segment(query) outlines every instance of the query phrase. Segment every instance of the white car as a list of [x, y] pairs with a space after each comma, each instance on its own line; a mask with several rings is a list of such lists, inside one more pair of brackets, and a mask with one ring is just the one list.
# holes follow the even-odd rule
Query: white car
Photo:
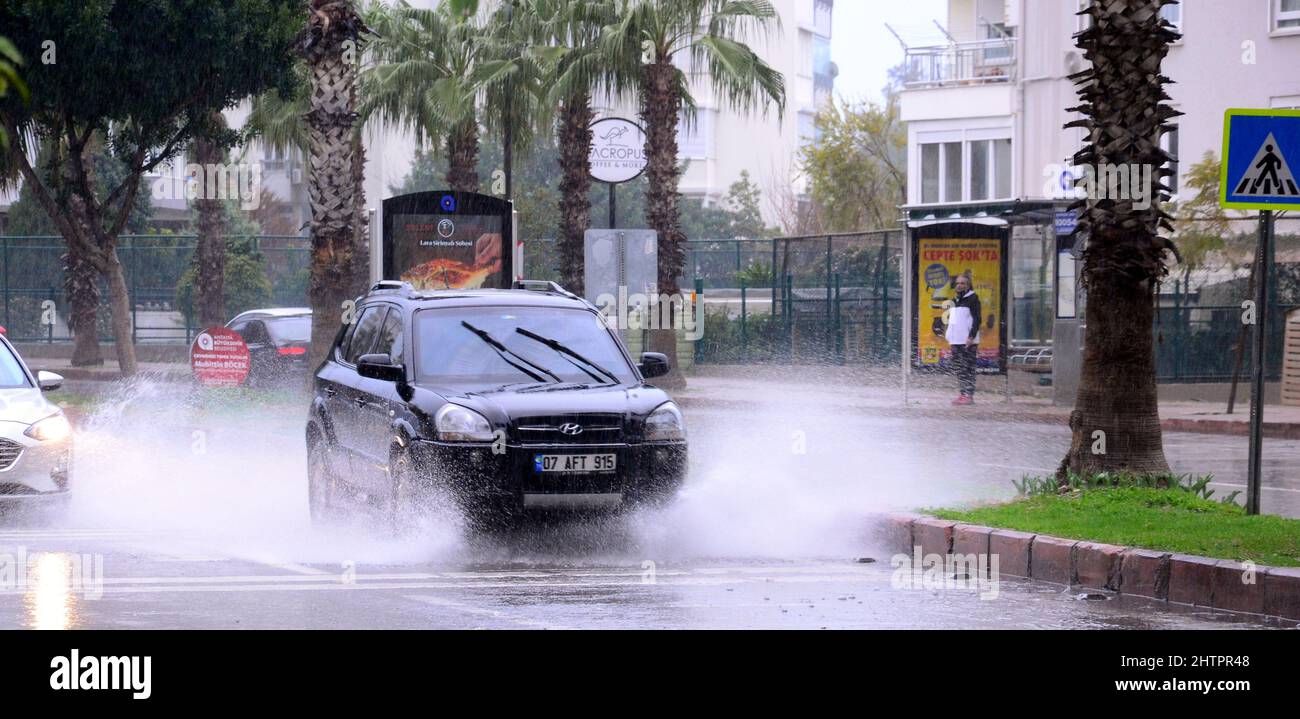
[[0, 503], [48, 500], [65, 503], [70, 494], [69, 473], [72, 446], [71, 427], [62, 410], [45, 398], [43, 392], [56, 389], [63, 383], [63, 377], [52, 372], [42, 371], [34, 375], [22, 360], [10, 342], [0, 333]]

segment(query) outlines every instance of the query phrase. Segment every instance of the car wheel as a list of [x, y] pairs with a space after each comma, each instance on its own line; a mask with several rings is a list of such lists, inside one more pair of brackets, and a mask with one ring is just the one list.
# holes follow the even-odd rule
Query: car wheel
[[419, 470], [408, 452], [399, 448], [395, 448], [390, 460], [390, 475], [392, 483], [390, 492], [388, 518], [391, 530], [396, 536], [408, 535], [415, 531], [428, 516], [433, 506], [433, 493], [431, 483], [427, 475]]
[[314, 523], [325, 522], [333, 517], [333, 501], [338, 489], [337, 475], [333, 465], [333, 457], [326, 439], [318, 437], [310, 443], [308, 453], [308, 481], [309, 507], [311, 518]]

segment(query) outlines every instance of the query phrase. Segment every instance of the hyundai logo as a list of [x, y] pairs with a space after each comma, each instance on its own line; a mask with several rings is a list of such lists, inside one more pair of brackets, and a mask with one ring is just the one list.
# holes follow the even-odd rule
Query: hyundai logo
[[574, 423], [565, 423], [559, 427], [559, 432], [565, 435], [574, 436], [581, 434], [583, 430], [581, 425]]

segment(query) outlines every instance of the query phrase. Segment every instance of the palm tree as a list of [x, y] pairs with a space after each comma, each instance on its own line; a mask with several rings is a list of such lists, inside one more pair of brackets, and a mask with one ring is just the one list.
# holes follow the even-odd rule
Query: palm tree
[[548, 126], [551, 113], [545, 102], [559, 49], [549, 45], [549, 20], [557, 5], [553, 0], [503, 0], [490, 15], [479, 41], [483, 52], [474, 78], [483, 90], [483, 117], [487, 130], [501, 133], [504, 169], [504, 197], [513, 200], [513, 164], [515, 152], [529, 150], [539, 128]]
[[[1057, 473], [1064, 482], [1068, 473], [1123, 472], [1157, 475], [1170, 471], [1163, 452], [1156, 388], [1153, 337], [1154, 294], [1166, 271], [1165, 257], [1175, 248], [1160, 230], [1172, 230], [1171, 219], [1160, 207], [1170, 196], [1163, 182], [1172, 170], [1157, 170], [1159, 180], [1148, 208], [1137, 208], [1133, 200], [1119, 198], [1085, 199], [1075, 204], [1081, 211], [1079, 231], [1088, 233], [1081, 280], [1089, 295], [1085, 311], [1087, 327], [1080, 382], [1070, 422], [1074, 440]], [[1076, 40], [1092, 67], [1074, 76], [1082, 104], [1076, 108], [1084, 117], [1066, 127], [1084, 127], [1089, 139], [1074, 158], [1077, 165], [1129, 168], [1131, 172], [1143, 167], [1165, 168], [1172, 158], [1159, 147], [1162, 135], [1173, 128], [1167, 122], [1179, 114], [1168, 105], [1164, 85], [1172, 81], [1161, 74], [1161, 63], [1178, 35], [1161, 17], [1160, 9], [1173, 0], [1094, 0], [1086, 10], [1093, 23]]]
[[479, 135], [478, 106], [481, 90], [479, 65], [484, 53], [476, 1], [447, 1], [434, 10], [416, 9], [402, 1], [390, 7], [376, 5], [367, 14], [366, 21], [378, 36], [371, 46], [372, 63], [363, 74], [360, 113], [363, 120], [376, 115], [387, 125], [414, 132], [419, 142], [442, 142], [449, 166], [446, 181], [452, 190], [475, 192], [479, 189], [477, 166]]
[[208, 182], [214, 176], [206, 172], [208, 167], [225, 161], [227, 153], [221, 136], [227, 130], [222, 112], [214, 111], [211, 118], [212, 128], [208, 131], [197, 132], [191, 146], [193, 161], [203, 168], [203, 176], [197, 178], [201, 192], [195, 200], [198, 227], [194, 260], [195, 272], [195, 306], [200, 326], [204, 328], [223, 325], [225, 321], [225, 248], [222, 202], [216, 193], [217, 188], [208, 186]]
[[560, 156], [560, 224], [557, 244], [563, 285], [578, 294], [584, 293], [584, 236], [590, 225], [591, 147], [593, 140], [590, 128], [595, 116], [592, 101], [594, 93], [612, 99], [630, 90], [640, 70], [639, 62], [626, 62], [628, 55], [602, 53], [600, 41], [603, 29], [616, 20], [616, 5], [610, 0], [538, 0], [538, 15], [547, 18], [549, 40], [559, 52], [554, 56], [556, 77], [544, 106], [560, 108], [556, 131]]
[[[695, 73], [706, 75], [716, 99], [731, 109], [746, 112], [776, 104], [782, 115], [785, 101], [784, 78], [745, 43], [748, 34], [764, 32], [779, 25], [779, 17], [768, 0], [629, 0], [614, 23], [605, 29], [602, 44], [617, 65], [639, 63], [640, 71], [635, 83], [640, 94], [640, 116], [645, 127], [647, 164], [646, 221], [658, 234], [658, 292], [672, 296], [680, 295], [678, 279], [684, 271], [685, 238], [680, 228], [678, 147], [676, 138], [679, 119], [684, 109], [688, 120], [693, 119], [695, 104], [687, 75], [673, 61], [678, 54], [685, 53]], [[669, 328], [650, 332], [650, 348], [676, 357], [676, 333]], [[674, 370], [667, 383], [681, 384], [681, 375]]]
[[353, 261], [358, 219], [354, 180], [356, 104], [354, 87], [360, 40], [367, 29], [350, 0], [309, 0], [308, 21], [302, 42], [310, 81], [309, 110], [305, 115], [310, 163], [308, 190], [311, 209], [311, 236], [312, 252], [309, 294], [313, 315], [310, 367], [322, 362], [342, 319], [344, 302], [354, 296], [350, 292], [354, 275]]
[[[310, 155], [306, 115], [311, 109], [305, 65], [300, 65], [294, 69], [292, 82], [287, 90], [270, 90], [252, 99], [249, 114], [245, 121], [244, 130], [246, 137], [259, 139], [265, 147], [286, 155], [296, 151], [305, 157]], [[362, 139], [363, 123], [357, 122], [351, 141], [353, 150], [352, 173], [356, 213], [350, 294], [357, 295], [364, 293], [370, 281], [368, 218], [366, 214], [364, 184], [366, 154]]]

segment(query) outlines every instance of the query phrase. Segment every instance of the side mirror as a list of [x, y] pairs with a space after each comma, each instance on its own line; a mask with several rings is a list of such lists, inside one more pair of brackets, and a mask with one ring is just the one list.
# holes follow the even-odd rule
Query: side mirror
[[56, 373], [42, 370], [37, 372], [38, 387], [43, 391], [52, 391], [58, 389], [64, 381], [64, 377]]
[[646, 352], [642, 354], [639, 369], [644, 378], [648, 379], [662, 376], [670, 373], [671, 365], [665, 354], [653, 352]]
[[391, 357], [387, 354], [376, 354], [362, 355], [357, 361], [357, 371], [363, 377], [384, 381], [395, 382], [402, 382], [405, 378], [405, 368], [399, 364], [393, 364]]

